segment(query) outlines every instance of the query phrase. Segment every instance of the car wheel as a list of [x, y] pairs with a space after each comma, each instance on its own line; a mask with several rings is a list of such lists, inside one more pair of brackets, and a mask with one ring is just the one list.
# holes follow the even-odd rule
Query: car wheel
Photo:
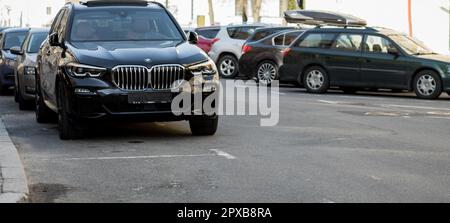
[[218, 63], [218, 68], [220, 76], [224, 78], [233, 78], [237, 76], [238, 72], [238, 63], [237, 59], [233, 56], [229, 55], [224, 55], [226, 56], [221, 57]]
[[20, 110], [30, 110], [32, 108], [33, 104], [31, 102], [33, 101], [28, 101], [24, 99], [20, 91], [20, 89], [17, 93], [17, 95], [19, 107]]
[[58, 87], [58, 93], [57, 97], [58, 101], [58, 128], [59, 136], [61, 140], [67, 140], [80, 139], [83, 135], [83, 131], [79, 127], [76, 119], [71, 117], [69, 111], [70, 111], [70, 107], [68, 103], [68, 98], [67, 91], [65, 85], [61, 82]]
[[5, 86], [3, 84], [0, 78], [0, 95], [6, 95], [8, 92], [8, 88]]
[[437, 99], [442, 93], [442, 84], [441, 80], [439, 76], [436, 72], [430, 70], [426, 70], [418, 73], [414, 80], [414, 90], [417, 96], [422, 99]]
[[274, 63], [270, 61], [267, 61], [260, 64], [257, 69], [257, 75], [256, 75], [258, 83], [266, 85], [269, 85], [274, 81], [278, 79], [278, 66]]
[[193, 135], [198, 136], [210, 136], [215, 135], [216, 131], [217, 133], [219, 117], [218, 116], [214, 117], [204, 116], [200, 116], [202, 117], [196, 117], [192, 118], [189, 122], [191, 131]]
[[56, 113], [51, 110], [51, 109], [47, 107], [39, 90], [38, 89], [38, 85], [36, 85], [37, 89], [36, 88], [35, 99], [35, 103], [36, 111], [35, 109], [36, 121], [39, 123], [52, 123], [56, 121]]
[[303, 78], [303, 82], [307, 92], [314, 93], [324, 93], [328, 90], [329, 86], [329, 78], [327, 72], [322, 68], [318, 66], [314, 66], [306, 70], [306, 71]]

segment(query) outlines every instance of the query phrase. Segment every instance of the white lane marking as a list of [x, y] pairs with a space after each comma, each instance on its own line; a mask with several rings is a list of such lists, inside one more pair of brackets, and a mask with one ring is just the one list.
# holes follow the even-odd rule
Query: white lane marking
[[236, 159], [236, 157], [230, 154], [220, 150], [216, 149], [212, 149], [209, 151], [211, 151], [215, 152], [217, 156], [221, 156], [231, 160]]
[[100, 160], [121, 160], [142, 159], [148, 159], [169, 158], [174, 158], [205, 157], [223, 157], [230, 160], [235, 159], [236, 159], [236, 157], [230, 154], [220, 150], [214, 149], [209, 150], [215, 153], [213, 154], [207, 154], [185, 155], [164, 155], [142, 156], [129, 156], [107, 157], [101, 157], [71, 158], [66, 158], [61, 160], [68, 161], [81, 161]]
[[450, 117], [444, 117], [430, 116], [426, 117], [428, 118], [439, 119], [443, 119], [450, 120]]
[[394, 105], [388, 104], [384, 104], [382, 105], [381, 106], [381, 107], [385, 107], [390, 108], [390, 107], [403, 108], [422, 109], [427, 110], [441, 110], [450, 111], [450, 109], [446, 108], [429, 107], [425, 106], [416, 106], [400, 105]]
[[327, 104], [331, 104], [335, 105], [341, 103], [339, 102], [332, 101], [322, 100], [318, 100], [318, 102], [326, 103]]

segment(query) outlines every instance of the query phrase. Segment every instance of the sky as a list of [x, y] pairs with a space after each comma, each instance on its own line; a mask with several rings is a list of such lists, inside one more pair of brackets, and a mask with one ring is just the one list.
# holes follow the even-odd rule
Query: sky
[[[65, 1], [63, 0], [0, 0], [0, 8], [3, 8], [4, 5], [10, 5], [12, 10], [10, 15], [13, 25], [17, 26], [19, 24], [21, 12], [23, 13], [23, 19], [24, 25], [28, 24], [32, 27], [39, 27], [46, 23], [48, 23], [61, 7], [64, 5]], [[51, 16], [46, 14], [48, 6], [52, 7]]]

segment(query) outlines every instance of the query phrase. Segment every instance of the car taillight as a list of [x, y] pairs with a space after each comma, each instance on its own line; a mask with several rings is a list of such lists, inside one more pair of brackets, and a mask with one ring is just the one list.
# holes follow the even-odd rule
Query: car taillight
[[251, 51], [252, 49], [252, 47], [246, 44], [245, 44], [242, 49], [242, 54], [245, 54]]
[[282, 53], [284, 57], [288, 56], [288, 55], [291, 51], [293, 49], [289, 48], [287, 48], [283, 50]]

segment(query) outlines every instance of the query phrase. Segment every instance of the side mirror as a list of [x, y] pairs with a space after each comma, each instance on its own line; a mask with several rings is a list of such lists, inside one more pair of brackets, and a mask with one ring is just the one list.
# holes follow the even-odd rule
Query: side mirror
[[197, 44], [198, 42], [198, 34], [195, 32], [191, 32], [193, 31], [189, 32], [188, 37], [188, 42], [192, 44]]
[[398, 48], [389, 48], [388, 51], [388, 53], [395, 56], [399, 56], [400, 54], [400, 52], [396, 49]]
[[20, 47], [16, 46], [11, 48], [10, 47], [10, 52], [13, 54], [18, 55], [22, 55], [23, 53]]
[[59, 34], [55, 32], [55, 33], [50, 34], [48, 38], [49, 38], [49, 42], [50, 46], [61, 46], [58, 35]]

